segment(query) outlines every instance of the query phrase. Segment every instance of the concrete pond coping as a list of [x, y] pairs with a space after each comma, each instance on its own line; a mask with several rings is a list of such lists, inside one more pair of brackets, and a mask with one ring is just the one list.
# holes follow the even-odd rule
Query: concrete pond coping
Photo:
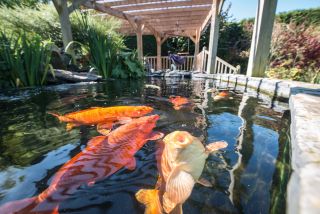
[[[266, 94], [273, 98], [282, 99], [289, 99], [289, 108], [291, 116], [290, 134], [291, 136], [291, 159], [292, 173], [287, 188], [287, 213], [294, 214], [313, 214], [320, 213], [320, 84], [314, 84], [292, 81], [265, 78], [249, 77], [244, 75], [222, 74], [194, 74], [192, 78], [207, 78], [219, 80], [227, 87], [240, 88], [244, 91], [248, 88], [254, 89], [260, 93]], [[245, 87], [237, 87], [238, 85]]]

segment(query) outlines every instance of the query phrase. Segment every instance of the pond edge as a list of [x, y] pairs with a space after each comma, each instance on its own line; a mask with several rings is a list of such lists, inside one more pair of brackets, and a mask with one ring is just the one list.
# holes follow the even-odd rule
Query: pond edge
[[293, 81], [253, 77], [248, 77], [244, 75], [222, 74], [195, 74], [191, 78], [203, 78], [216, 79], [225, 82], [230, 83], [233, 87], [238, 85], [245, 86], [241, 89], [245, 91], [248, 87], [278, 99], [289, 99], [289, 106], [291, 117], [290, 133], [291, 137], [291, 166], [293, 171], [290, 178], [287, 188], [287, 213], [294, 214], [298, 213], [303, 214], [308, 214], [319, 213], [320, 207], [320, 85]]

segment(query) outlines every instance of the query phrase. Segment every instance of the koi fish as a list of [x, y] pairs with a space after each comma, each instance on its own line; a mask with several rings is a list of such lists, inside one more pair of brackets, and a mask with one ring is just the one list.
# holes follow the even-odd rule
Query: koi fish
[[169, 100], [173, 105], [173, 107], [175, 110], [179, 110], [185, 107], [187, 107], [191, 105], [190, 101], [187, 98], [179, 96], [171, 96], [170, 98], [169, 96]]
[[226, 147], [228, 145], [225, 141], [221, 141], [210, 143], [205, 148], [199, 139], [184, 131], [176, 131], [169, 134], [163, 139], [164, 145], [161, 157], [161, 160], [158, 160], [158, 164], [160, 175], [155, 189], [141, 189], [136, 194], [136, 199], [146, 206], [145, 214], [157, 214], [165, 212], [166, 213], [182, 213], [182, 205], [190, 196], [196, 182], [208, 187], [212, 186], [210, 182], [200, 177], [201, 175], [207, 158], [210, 153]]
[[228, 99], [230, 95], [228, 91], [221, 91], [221, 92], [214, 96], [213, 99], [215, 101], [221, 100], [224, 99]]
[[140, 117], [145, 115], [153, 111], [153, 108], [146, 106], [118, 106], [114, 107], [94, 107], [87, 109], [79, 111], [69, 113], [64, 115], [60, 115], [53, 113], [48, 113], [56, 117], [62, 122], [67, 122], [67, 127], [66, 127], [68, 131], [75, 127], [83, 125], [97, 125], [97, 131], [103, 135], [107, 135], [111, 130], [113, 125], [117, 120], [121, 123], [126, 123], [131, 121], [131, 118]]
[[156, 140], [162, 138], [164, 134], [157, 132], [152, 132], [159, 117], [158, 115], [151, 115], [132, 120], [131, 122], [120, 127], [111, 132], [109, 136], [99, 136], [95, 137], [89, 141], [87, 147], [60, 168], [54, 177], [49, 187], [37, 196], [17, 201], [10, 202], [0, 207], [1, 214], [14, 213], [58, 213], [59, 203], [67, 198], [76, 191], [78, 187], [84, 184], [91, 186], [97, 181], [104, 179], [113, 174], [124, 167], [130, 170], [134, 170], [136, 166], [136, 162], [134, 156], [137, 151], [149, 140]]

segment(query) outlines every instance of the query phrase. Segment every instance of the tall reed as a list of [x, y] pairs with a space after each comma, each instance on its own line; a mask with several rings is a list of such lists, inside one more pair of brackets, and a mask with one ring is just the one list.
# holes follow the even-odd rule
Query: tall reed
[[101, 31], [100, 26], [96, 24], [96, 22], [92, 20], [92, 18], [85, 14], [81, 14], [81, 26], [84, 38], [86, 38], [86, 43], [83, 45], [86, 45], [88, 50], [91, 65], [97, 69], [100, 75], [104, 77], [104, 78], [108, 78], [112, 76], [112, 71], [116, 64], [117, 55], [122, 48], [124, 47], [122, 38], [119, 37], [119, 35], [115, 35]]
[[22, 35], [15, 37], [8, 37], [3, 31], [0, 35], [0, 75], [2, 80], [9, 82], [12, 87], [18, 87], [37, 86], [45, 84], [48, 71], [52, 70], [50, 62], [51, 56], [51, 52], [48, 46], [49, 42], [42, 42], [40, 37], [36, 35], [30, 36]]

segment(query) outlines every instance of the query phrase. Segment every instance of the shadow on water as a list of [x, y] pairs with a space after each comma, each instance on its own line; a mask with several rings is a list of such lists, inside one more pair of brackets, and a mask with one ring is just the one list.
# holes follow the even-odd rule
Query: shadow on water
[[[190, 197], [183, 206], [184, 213], [279, 213], [279, 210], [285, 210], [285, 201], [286, 187], [290, 174], [290, 163], [289, 156], [290, 146], [287, 131], [290, 123], [288, 114], [271, 105], [265, 105], [265, 101], [233, 90], [232, 98], [214, 101], [214, 94], [207, 91], [218, 83], [211, 80], [165, 79], [155, 79], [135, 81], [114, 80], [98, 84], [63, 86], [16, 92], [5, 92], [0, 95], [0, 110], [6, 113], [0, 115], [1, 124], [0, 129], [0, 204], [14, 200], [35, 196], [48, 187], [53, 176], [63, 164], [84, 149], [89, 139], [98, 135], [94, 127], [78, 127], [69, 132], [65, 131], [65, 124], [59, 122], [46, 112], [65, 113], [96, 106], [141, 105], [153, 106], [155, 113], [161, 116], [156, 129], [167, 134], [175, 130], [185, 130], [202, 139], [205, 144], [220, 140], [226, 140], [229, 145], [225, 150], [219, 151], [208, 158], [202, 176], [214, 184], [212, 189], [196, 184]], [[154, 188], [158, 176], [155, 157], [156, 147], [154, 142], [149, 142], [136, 154], [137, 168], [133, 171], [122, 169], [107, 179], [98, 182], [91, 187], [83, 186], [68, 199], [60, 205], [59, 213], [143, 213], [144, 207], [135, 200], [134, 194], [141, 188]], [[186, 96], [194, 103], [193, 108], [175, 111], [168, 99], [172, 95]], [[161, 87], [160, 91], [153, 88], [145, 88], [144, 84], [154, 84]]]

